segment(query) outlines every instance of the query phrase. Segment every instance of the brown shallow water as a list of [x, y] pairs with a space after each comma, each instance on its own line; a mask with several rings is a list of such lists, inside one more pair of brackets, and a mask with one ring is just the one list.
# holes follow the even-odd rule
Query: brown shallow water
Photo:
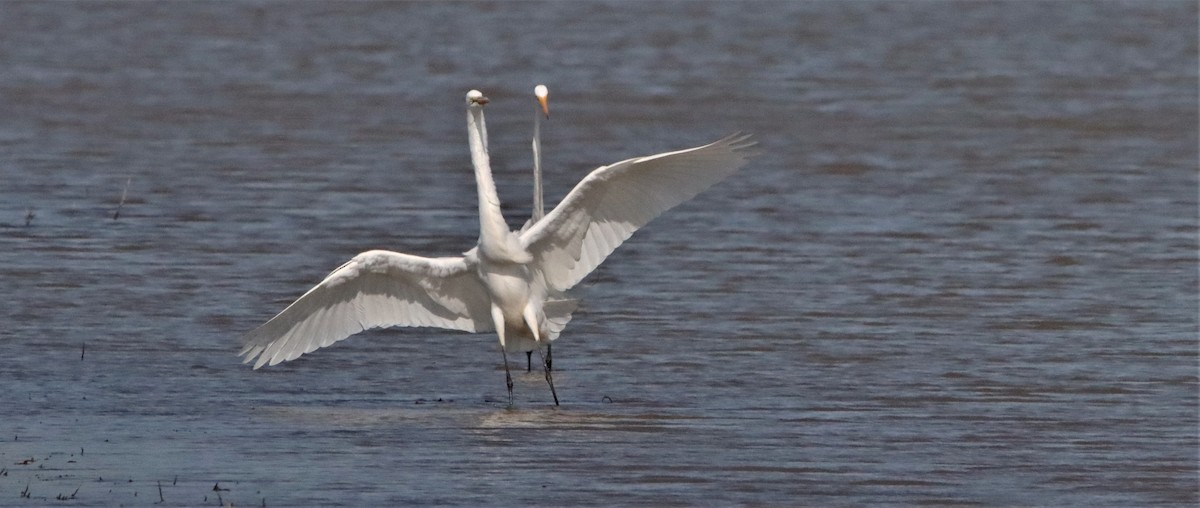
[[[473, 4], [365, 3], [5, 3], [0, 14], [0, 505], [331, 505], [700, 504], [1193, 505], [1197, 503], [1197, 10], [1194, 2]], [[282, 366], [254, 372], [237, 361], [238, 340], [353, 254], [375, 247], [446, 256], [470, 247], [477, 228], [462, 109], [466, 89], [485, 90], [497, 178], [514, 227], [528, 216], [530, 88], [539, 81], [551, 85], [553, 117], [543, 131], [550, 203], [598, 163], [700, 144], [737, 130], [755, 133], [764, 154], [737, 176], [653, 223], [625, 245], [577, 292], [586, 302], [554, 349], [562, 407], [554, 408], [538, 373], [517, 376], [517, 407], [507, 410], [494, 336], [411, 329], [368, 333]], [[111, 218], [128, 179], [128, 196], [118, 221]]]

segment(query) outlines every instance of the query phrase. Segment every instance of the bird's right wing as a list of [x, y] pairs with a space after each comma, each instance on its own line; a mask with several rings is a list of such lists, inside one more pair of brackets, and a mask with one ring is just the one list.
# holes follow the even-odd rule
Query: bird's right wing
[[240, 354], [246, 363], [256, 360], [254, 368], [287, 361], [365, 330], [395, 326], [427, 326], [476, 332], [489, 331], [493, 328], [488, 297], [472, 263], [461, 257], [427, 258], [380, 250], [374, 250], [359, 254], [326, 277], [323, 281], [266, 323], [248, 334]]
[[522, 231], [520, 237], [522, 244], [534, 257], [549, 287], [563, 292], [577, 284], [638, 229], [657, 216], [689, 199], [741, 168], [754, 153], [747, 149], [755, 144], [745, 135], [733, 135], [713, 143], [695, 148], [626, 160], [594, 170], [569, 193], [560, 204], [543, 218]]

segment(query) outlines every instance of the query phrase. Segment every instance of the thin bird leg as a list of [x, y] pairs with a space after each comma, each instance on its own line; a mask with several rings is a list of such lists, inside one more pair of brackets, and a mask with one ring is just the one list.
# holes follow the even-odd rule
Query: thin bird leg
[[532, 351], [528, 351], [526, 352], [527, 356], [527, 372], [531, 372], [531, 359]]
[[[542, 341], [538, 318], [538, 311], [531, 305], [526, 305], [523, 314], [524, 321], [534, 337], [534, 341], [544, 366], [546, 363], [546, 359], [541, 350], [541, 345]], [[550, 387], [556, 407], [559, 403], [553, 383], [552, 376], [549, 369], [544, 369], [546, 379]]]
[[546, 346], [545, 361], [545, 368], [547, 371], [552, 370], [552, 362], [551, 347], [551, 343], [547, 342]]
[[[544, 370], [545, 378], [551, 390], [555, 405], [558, 406], [559, 402], [554, 385], [550, 367], [549, 366], [549, 357], [546, 355], [542, 355], [540, 346], [538, 351], [546, 368]], [[549, 349], [549, 344], [547, 344], [547, 345]]]
[[507, 357], [504, 345], [500, 346], [504, 363], [506, 378], [506, 383], [508, 394], [509, 404], [510, 408], [513, 404], [513, 383], [507, 361]]
[[505, 324], [502, 309], [493, 304], [491, 308], [491, 313], [497, 334], [505, 368], [506, 380], [509, 402], [510, 409], [513, 404], [513, 383], [507, 361], [505, 334]]

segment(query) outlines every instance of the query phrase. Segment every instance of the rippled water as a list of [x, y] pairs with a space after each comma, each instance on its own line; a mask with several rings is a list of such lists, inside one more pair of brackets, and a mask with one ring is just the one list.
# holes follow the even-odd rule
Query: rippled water
[[[784, 3], [5, 3], [0, 8], [0, 337], [0, 504], [143, 505], [282, 505], [880, 504], [1194, 505], [1197, 501], [1197, 9], [1194, 2]], [[496, 174], [512, 225], [528, 217], [531, 86], [549, 83], [553, 115], [543, 131], [550, 203], [599, 163], [705, 143], [737, 129], [757, 134], [763, 153], [739, 175], [656, 221], [626, 244], [577, 292], [586, 303], [555, 348], [560, 407], [554, 408], [539, 373], [518, 375], [516, 408], [505, 409], [503, 376], [493, 336], [410, 329], [369, 333], [278, 367], [253, 372], [237, 359], [238, 340], [355, 253], [375, 247], [444, 256], [470, 247], [477, 227], [461, 99], [470, 87], [486, 91]], [[112, 218], [128, 180], [128, 195], [118, 220]]]

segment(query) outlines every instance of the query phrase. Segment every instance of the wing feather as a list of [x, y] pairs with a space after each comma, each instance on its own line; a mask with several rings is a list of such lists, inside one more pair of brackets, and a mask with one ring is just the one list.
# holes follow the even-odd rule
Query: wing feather
[[361, 253], [343, 265], [269, 321], [247, 335], [241, 354], [246, 362], [255, 361], [254, 369], [295, 359], [301, 355], [332, 344], [364, 330], [396, 326], [426, 326], [480, 332], [492, 330], [487, 293], [475, 272], [473, 264], [461, 257], [427, 258], [380, 250]]
[[684, 202], [738, 170], [753, 154], [748, 135], [735, 134], [710, 144], [690, 149], [630, 159], [596, 169], [581, 181], [552, 212], [520, 233], [521, 244], [533, 255], [549, 286], [558, 291], [567, 291], [585, 277], [637, 230], [662, 213]]

